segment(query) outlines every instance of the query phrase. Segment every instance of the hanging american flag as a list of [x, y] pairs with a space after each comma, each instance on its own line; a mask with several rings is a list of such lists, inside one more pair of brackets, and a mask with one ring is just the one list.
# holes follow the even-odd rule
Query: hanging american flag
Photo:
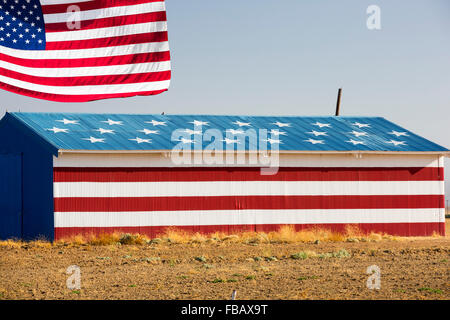
[[171, 77], [171, 69], [167, 30], [167, 24], [164, 0], [0, 0], [0, 88], [16, 93], [42, 99], [64, 102], [83, 102], [101, 99], [160, 94], [168, 89]]

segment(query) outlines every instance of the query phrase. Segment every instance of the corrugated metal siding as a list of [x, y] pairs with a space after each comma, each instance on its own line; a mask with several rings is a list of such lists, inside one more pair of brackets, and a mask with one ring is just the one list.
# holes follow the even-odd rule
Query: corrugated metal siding
[[22, 238], [22, 158], [21, 154], [0, 154], [0, 239], [17, 238]]
[[[22, 185], [22, 222], [22, 238], [27, 240], [42, 237], [52, 240], [54, 235], [53, 204], [53, 163], [52, 158], [56, 151], [46, 142], [10, 116], [0, 120], [0, 153], [7, 154], [21, 154], [22, 160], [22, 176], [18, 173], [13, 175], [10, 182], [11, 188], [14, 186]], [[0, 166], [0, 175], [10, 174], [6, 171], [12, 169], [4, 166]], [[8, 230], [13, 230], [17, 227], [13, 225], [4, 227]], [[16, 215], [15, 210], [1, 213]]]
[[[418, 167], [406, 167], [407, 160], [400, 166], [396, 156], [385, 155], [385, 165], [391, 160], [391, 166], [377, 167], [370, 154], [359, 160], [359, 166], [352, 167], [348, 157], [341, 155], [336, 158], [333, 166], [281, 167], [275, 176], [261, 176], [257, 167], [230, 168], [226, 167], [191, 168], [149, 167], [104, 167], [105, 162], [98, 158], [98, 165], [89, 167], [54, 167], [55, 213], [55, 234], [58, 239], [78, 233], [97, 233], [115, 231], [144, 233], [154, 237], [169, 226], [195, 232], [235, 231], [240, 230], [265, 231], [275, 230], [285, 224], [294, 225], [298, 229], [321, 226], [336, 230], [343, 230], [350, 224], [359, 226], [363, 231], [385, 232], [400, 235], [430, 235], [434, 232], [444, 234], [444, 208], [443, 171], [435, 157], [429, 156], [430, 166]], [[297, 163], [301, 164], [304, 155], [296, 155]], [[415, 154], [404, 157], [415, 160]]]

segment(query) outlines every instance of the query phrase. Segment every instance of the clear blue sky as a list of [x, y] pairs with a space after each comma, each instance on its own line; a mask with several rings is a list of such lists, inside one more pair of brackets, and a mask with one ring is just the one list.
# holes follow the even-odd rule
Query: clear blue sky
[[[337, 89], [343, 86], [342, 115], [359, 115], [382, 116], [449, 148], [450, 145], [450, 0], [400, 0], [392, 1], [370, 0], [231, 0], [223, 1], [201, 0], [166, 0], [168, 17], [169, 37], [172, 55], [173, 80], [169, 91], [158, 96], [110, 100], [80, 104], [65, 104], [37, 100], [0, 91], [0, 115], [6, 111], [49, 111], [135, 113], [184, 113], [282, 115], [330, 115], [334, 113]], [[366, 8], [373, 3], [381, 8], [381, 30], [368, 30], [366, 26]], [[450, 161], [446, 160], [448, 180], [450, 179]]]

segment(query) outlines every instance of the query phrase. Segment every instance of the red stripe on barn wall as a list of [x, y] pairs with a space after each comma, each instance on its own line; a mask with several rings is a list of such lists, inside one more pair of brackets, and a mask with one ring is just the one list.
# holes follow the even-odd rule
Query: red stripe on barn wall
[[361, 167], [357, 168], [321, 167], [314, 168], [308, 167], [303, 168], [281, 167], [276, 175], [261, 175], [260, 168], [245, 167], [241, 168], [212, 167], [192, 168], [68, 168], [60, 167], [54, 169], [54, 182], [142, 182], [165, 181], [419, 181], [434, 180], [444, 181], [443, 167], [405, 167], [391, 168]]
[[[372, 223], [368, 224], [361, 224], [351, 225], [358, 227], [362, 232], [367, 233], [374, 232], [402, 236], [430, 236], [434, 234], [444, 235], [445, 223]], [[172, 227], [165, 226], [154, 226], [150, 227], [105, 227], [91, 228], [87, 227], [79, 228], [55, 228], [55, 240], [62, 239], [81, 234], [92, 235], [98, 235], [106, 233], [118, 232], [125, 233], [137, 233], [146, 235], [152, 238], [158, 237]], [[221, 225], [199, 226], [178, 226], [174, 229], [192, 233], [197, 233], [210, 234], [216, 232], [223, 232], [228, 234], [248, 231], [251, 232], [266, 232], [277, 231], [284, 225], [274, 224], [268, 225]], [[296, 231], [311, 229], [325, 229], [337, 232], [345, 232], [349, 226], [348, 224], [312, 224], [310, 225], [293, 225]]]
[[384, 209], [417, 208], [444, 208], [444, 195], [402, 195], [352, 196], [336, 195], [338, 196], [220, 196], [198, 197], [145, 197], [127, 198], [117, 197], [99, 198], [95, 197], [89, 198], [54, 198], [54, 204], [55, 212], [102, 212], [157, 211], [216, 210], [275, 209]]
[[[356, 221], [367, 221], [367, 213], [364, 209], [406, 209], [415, 209], [420, 214], [420, 209], [437, 209], [433, 215], [413, 222], [406, 215], [404, 222], [379, 223], [386, 219], [381, 215], [372, 223], [360, 223], [356, 225], [364, 232], [380, 232], [403, 236], [428, 236], [434, 233], [445, 235], [445, 225], [440, 216], [445, 201], [443, 194], [418, 194], [411, 194], [406, 186], [404, 194], [384, 195], [380, 186], [371, 191], [371, 195], [342, 195], [343, 191], [338, 188], [328, 195], [279, 195], [257, 196], [252, 195], [230, 196], [181, 196], [159, 197], [99, 197], [70, 197], [70, 182], [95, 182], [102, 183], [141, 182], [175, 182], [262, 181], [317, 181], [325, 183], [331, 181], [351, 181], [356, 183], [367, 181], [404, 181], [408, 182], [443, 181], [445, 173], [441, 167], [281, 167], [276, 175], [261, 175], [260, 168], [238, 167], [165, 168], [161, 167], [133, 168], [82, 168], [58, 167], [54, 170], [54, 183], [68, 183], [68, 197], [54, 198], [54, 208], [63, 222], [55, 230], [55, 238], [59, 239], [81, 233], [94, 233], [123, 232], [140, 233], [155, 237], [171, 226], [161, 226], [161, 221], [152, 222], [150, 226], [128, 227], [124, 226], [118, 227], [78, 227], [69, 220], [64, 221], [64, 213], [87, 213], [93, 217], [98, 213], [112, 213], [107, 219], [113, 218], [115, 213], [130, 214], [134, 212], [146, 213], [171, 211], [176, 216], [176, 211], [195, 212], [218, 210], [230, 215], [240, 210], [266, 210], [351, 209], [363, 209], [354, 215]], [[282, 225], [281, 220], [274, 216], [274, 224], [241, 224], [238, 220], [236, 225], [211, 225], [177, 226], [176, 229], [201, 233], [224, 232], [229, 233], [243, 231], [277, 231]], [[325, 214], [316, 224], [298, 224], [294, 225], [297, 230], [308, 228], [324, 228], [343, 232], [348, 224], [342, 223], [327, 223]], [[110, 223], [104, 222], [106, 226]], [[83, 223], [79, 225], [90, 225]]]

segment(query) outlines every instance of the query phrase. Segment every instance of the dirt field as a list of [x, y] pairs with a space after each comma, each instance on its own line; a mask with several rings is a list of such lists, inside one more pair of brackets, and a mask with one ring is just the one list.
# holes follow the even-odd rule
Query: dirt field
[[[38, 245], [0, 246], [0, 299], [230, 299], [233, 290], [237, 290], [236, 299], [450, 299], [450, 236], [437, 238], [418, 238], [372, 241], [268, 244], [264, 243], [236, 243], [224, 241], [185, 244], [167, 243], [136, 245], [112, 245], [102, 246], [80, 245], [75, 246], [42, 244]], [[66, 269], [73, 264], [81, 268], [81, 290], [69, 290], [66, 285], [67, 276]], [[366, 271], [370, 265], [378, 265], [381, 273], [381, 289], [367, 289], [366, 282], [369, 276]], [[447, 231], [450, 226], [447, 220]]]

